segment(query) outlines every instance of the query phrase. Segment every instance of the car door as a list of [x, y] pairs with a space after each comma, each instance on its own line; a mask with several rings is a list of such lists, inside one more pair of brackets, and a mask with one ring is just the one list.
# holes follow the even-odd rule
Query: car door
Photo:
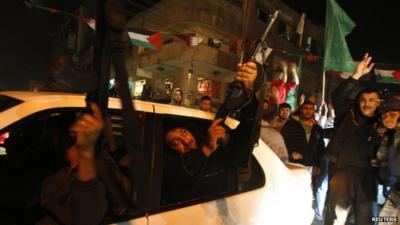
[[1, 130], [0, 133], [4, 138], [0, 144], [0, 146], [3, 150], [0, 158], [0, 224], [32, 224], [44, 217], [46, 212], [40, 205], [40, 193], [43, 183], [48, 175], [55, 172], [63, 166], [65, 159], [65, 147], [70, 144], [68, 138], [68, 128], [74, 119], [76, 110], [72, 109], [66, 111], [52, 110], [48, 110], [28, 116]]
[[[157, 137], [156, 138], [159, 164], [157, 164], [155, 180], [158, 180], [153, 188], [159, 190], [160, 195], [158, 199], [158, 205], [154, 202], [153, 206], [150, 211], [150, 215], [148, 219], [149, 224], [221, 224], [221, 221], [226, 221], [227, 214], [229, 210], [227, 198], [251, 191], [263, 187], [265, 183], [265, 178], [261, 167], [256, 158], [252, 157], [251, 163], [252, 167], [252, 178], [246, 182], [242, 182], [237, 178], [236, 174], [231, 174], [225, 173], [224, 166], [212, 165], [211, 172], [200, 179], [210, 179], [211, 182], [204, 182], [199, 185], [183, 184], [182, 180], [187, 179], [182, 171], [176, 173], [176, 170], [168, 171], [170, 167], [177, 166], [172, 163], [178, 163], [178, 167], [185, 167], [180, 160], [177, 161], [173, 159], [174, 154], [165, 143], [165, 135], [168, 130], [175, 126], [184, 126], [194, 132], [202, 138], [206, 137], [208, 128], [211, 121], [207, 119], [203, 119], [169, 115], [158, 115], [156, 119], [157, 123], [156, 130]], [[131, 223], [142, 222], [143, 218], [131, 220]], [[224, 149], [223, 151], [227, 151], [230, 149]]]
[[[57, 108], [41, 111], [30, 115], [0, 130], [0, 224], [34, 224], [48, 216], [48, 210], [41, 205], [41, 189], [48, 176], [57, 172], [66, 166], [66, 149], [73, 144], [73, 140], [69, 138], [68, 129], [78, 113], [84, 112], [86, 108]], [[135, 218], [143, 218], [137, 220], [147, 223], [144, 217], [151, 206], [150, 201], [158, 202], [159, 191], [154, 191], [150, 188], [157, 179], [149, 179], [152, 174], [150, 161], [157, 164], [152, 153], [154, 143], [153, 138], [153, 117], [152, 113], [139, 112], [143, 126], [139, 130], [140, 143], [136, 143], [144, 153], [144, 157], [139, 160], [131, 159], [129, 154], [124, 147], [123, 131], [121, 109], [111, 109], [109, 115], [110, 125], [108, 131], [112, 138], [112, 142], [107, 137], [103, 151], [107, 151], [106, 163], [111, 169], [117, 182], [107, 186], [105, 179], [98, 168], [98, 175], [106, 187], [109, 209], [103, 222], [108, 224]], [[135, 177], [132, 172], [130, 166], [133, 162], [144, 166], [140, 170], [141, 177]], [[123, 196], [129, 204], [129, 210], [120, 211], [118, 196]], [[145, 188], [137, 189], [136, 186], [142, 177], [148, 178], [141, 181]], [[138, 195], [144, 196], [139, 204], [137, 200]], [[118, 186], [124, 193], [118, 193]]]

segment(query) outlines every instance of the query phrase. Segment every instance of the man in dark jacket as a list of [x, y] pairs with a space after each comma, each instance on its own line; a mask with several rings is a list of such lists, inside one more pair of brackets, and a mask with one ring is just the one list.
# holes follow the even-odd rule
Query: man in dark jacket
[[324, 145], [322, 132], [322, 128], [316, 124], [314, 117], [314, 103], [307, 101], [301, 106], [300, 112], [300, 116], [292, 116], [285, 124], [282, 128], [281, 132], [283, 136], [288, 150], [290, 162], [299, 163], [304, 165], [308, 167], [319, 166], [320, 157], [324, 149]]
[[[224, 191], [235, 190], [237, 183], [237, 178], [241, 179], [241, 175], [251, 175], [251, 173], [240, 173], [244, 170], [248, 168], [250, 155], [253, 148], [251, 133], [255, 122], [255, 118], [258, 102], [254, 93], [255, 80], [257, 76], [257, 65], [252, 61], [239, 65], [235, 79], [243, 82], [245, 88], [253, 91], [250, 101], [241, 111], [239, 119], [240, 123], [236, 129], [230, 131], [228, 141], [226, 128], [221, 125], [224, 118], [219, 118], [215, 119], [204, 134], [201, 128], [191, 129], [190, 124], [174, 125], [171, 127], [166, 127], [166, 132], [164, 138], [165, 144], [173, 151], [168, 151], [164, 154], [163, 185], [164, 193], [162, 193], [163, 203], [167, 204], [188, 199], [193, 199], [201, 195], [206, 195]], [[226, 142], [226, 147], [221, 147], [218, 143], [219, 141]], [[242, 181], [248, 181], [245, 176]]]
[[316, 195], [319, 186], [322, 182], [316, 182], [321, 162], [321, 157], [325, 150], [325, 147], [323, 137], [323, 130], [316, 122], [314, 116], [315, 111], [313, 102], [307, 101], [302, 104], [299, 116], [292, 116], [285, 124], [282, 128], [281, 132], [288, 150], [290, 162], [299, 163], [308, 167], [313, 176], [312, 182], [314, 194], [316, 199], [315, 204], [316, 213], [318, 218], [321, 219], [324, 202], [324, 195]]
[[42, 187], [41, 200], [41, 205], [48, 211], [48, 215], [39, 222], [40, 225], [55, 224], [93, 225], [100, 224], [107, 210], [107, 203], [105, 187], [98, 177], [95, 162], [95, 144], [104, 124], [102, 119], [100, 110], [96, 104], [92, 104], [91, 107], [93, 114], [84, 114], [76, 119], [69, 129], [70, 133], [75, 136], [75, 142], [67, 150], [66, 156], [69, 166], [58, 171], [47, 178]]
[[355, 71], [352, 76], [340, 84], [333, 93], [332, 98], [333, 103], [336, 114], [335, 123], [336, 131], [328, 147], [330, 158], [330, 162], [329, 173], [330, 175], [326, 224], [345, 224], [351, 209], [354, 214], [355, 225], [363, 225], [372, 224], [371, 217], [376, 215], [376, 199], [377, 183], [373, 168], [370, 162], [374, 155], [378, 142], [379, 144], [375, 127], [377, 120], [376, 113], [380, 103], [379, 96], [376, 90], [372, 89], [366, 89], [360, 92], [357, 97], [355, 102], [349, 98], [354, 90], [358, 88], [359, 78], [371, 71], [373, 64], [367, 53], [357, 66]]

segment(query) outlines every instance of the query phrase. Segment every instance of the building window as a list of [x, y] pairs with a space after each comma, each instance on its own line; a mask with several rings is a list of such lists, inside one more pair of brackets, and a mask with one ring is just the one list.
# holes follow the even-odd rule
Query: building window
[[201, 77], [198, 77], [197, 82], [197, 90], [199, 94], [204, 95], [210, 96], [210, 97], [219, 99], [220, 98], [221, 86], [221, 82], [219, 81], [212, 80]]
[[258, 19], [264, 23], [267, 23], [268, 21], [268, 17], [269, 19], [268, 13], [262, 10], [258, 10]]

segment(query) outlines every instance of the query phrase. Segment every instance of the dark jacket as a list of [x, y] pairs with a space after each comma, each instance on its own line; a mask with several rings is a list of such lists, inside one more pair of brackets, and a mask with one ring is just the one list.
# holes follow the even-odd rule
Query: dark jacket
[[114, 209], [121, 206], [115, 200], [112, 190], [107, 188], [106, 184], [109, 180], [108, 175], [104, 174], [103, 170], [108, 169], [122, 187], [124, 192], [128, 192], [131, 187], [123, 185], [126, 183], [125, 178], [119, 170], [118, 166], [108, 153], [107, 151], [103, 151], [97, 155], [96, 161], [98, 173], [96, 177], [88, 181], [80, 181], [77, 177], [77, 170], [73, 169], [71, 172], [69, 167], [62, 168], [53, 174], [47, 177], [42, 187], [40, 199], [41, 206], [47, 211], [47, 216], [36, 225], [60, 224], [87, 225], [94, 224], [100, 224], [107, 212], [113, 212]]
[[207, 158], [200, 149], [193, 150], [183, 155], [179, 153], [171, 151], [165, 154], [163, 160], [164, 164], [163, 175], [164, 179], [163, 181], [162, 204], [168, 204], [195, 198], [201, 196], [210, 195], [226, 191], [235, 186], [227, 185], [232, 178], [232, 171], [228, 169], [233, 167], [230, 166], [230, 159], [231, 159], [227, 150], [220, 148], [208, 157]]
[[[282, 128], [281, 132], [288, 150], [290, 162], [298, 163], [302, 164], [306, 166], [320, 166], [321, 158], [325, 148], [324, 144], [323, 135], [323, 130], [319, 125], [315, 124], [312, 127], [309, 141], [307, 142], [306, 134], [304, 129], [302, 125], [298, 120], [291, 118], [285, 124]], [[291, 155], [294, 150], [302, 154], [303, 158], [299, 160], [294, 160]]]
[[[227, 192], [237, 189], [236, 171], [237, 167], [246, 167], [252, 152], [254, 144], [251, 135], [253, 128], [255, 122], [256, 124], [255, 115], [257, 110], [258, 102], [254, 95], [249, 104], [242, 108], [240, 114], [240, 123], [237, 129], [229, 131], [229, 140], [226, 146], [221, 146], [207, 158], [200, 148], [191, 151], [182, 155], [170, 149], [164, 153], [163, 164], [163, 183], [162, 204], [168, 204], [195, 198], [201, 196], [211, 195], [223, 192]], [[201, 137], [197, 137], [198, 142], [201, 143]], [[206, 135], [206, 130], [204, 130], [203, 136]], [[190, 129], [192, 133], [196, 132]]]
[[395, 130], [390, 130], [386, 132], [380, 143], [379, 149], [377, 155], [378, 163], [379, 167], [378, 172], [378, 177], [382, 185], [392, 186], [397, 180], [400, 175], [400, 126]]
[[41, 205], [49, 211], [48, 216], [39, 222], [38, 225], [57, 224], [99, 224], [102, 220], [107, 210], [106, 190], [98, 178], [87, 181], [79, 181], [76, 177], [76, 173], [69, 174], [68, 168], [64, 168], [46, 179], [42, 189], [41, 198]]
[[389, 166], [390, 170], [393, 176], [400, 177], [400, 127], [397, 127], [393, 136], [393, 141], [390, 146], [388, 150]]
[[328, 147], [328, 149], [331, 159], [335, 158], [337, 162], [336, 166], [340, 167], [349, 166], [359, 168], [371, 168], [370, 161], [373, 157], [379, 143], [378, 135], [375, 128], [377, 123], [377, 117], [369, 118], [364, 116], [360, 110], [357, 102], [350, 99], [352, 91], [358, 88], [358, 80], [350, 78], [341, 83], [334, 91], [332, 95], [332, 100], [336, 115], [335, 122], [336, 131]]

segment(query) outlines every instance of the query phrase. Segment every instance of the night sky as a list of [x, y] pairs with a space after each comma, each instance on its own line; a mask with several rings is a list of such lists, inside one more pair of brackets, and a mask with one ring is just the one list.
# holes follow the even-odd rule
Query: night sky
[[53, 47], [54, 36], [64, 20], [64, 16], [50, 13], [42, 10], [27, 7], [22, 0], [3, 0], [0, 9], [1, 32], [0, 33], [0, 89], [6, 89], [16, 90], [27, 89], [29, 86], [29, 80], [42, 80], [46, 78], [45, 74], [48, 69], [48, 65]]
[[[357, 25], [347, 37], [347, 42], [354, 60], [360, 59], [365, 52], [370, 52], [375, 62], [386, 63], [400, 64], [400, 43], [399, 8], [394, 0], [383, 0], [379, 1], [375, 0], [335, 0], [342, 8], [353, 20]], [[325, 21], [325, 0], [283, 0], [290, 6], [300, 13], [305, 12], [308, 18], [317, 24], [324, 25]]]
[[[52, 46], [51, 42], [54, 38], [56, 32], [65, 16], [52, 14], [48, 12], [37, 9], [31, 9], [27, 8], [22, 0], [3, 0], [0, 9], [1, 30], [0, 35], [0, 89], [27, 89], [29, 79], [38, 80], [42, 80], [46, 77], [45, 73], [48, 66]], [[399, 13], [394, 0], [371, 1], [369, 0], [337, 0], [337, 1], [357, 25], [353, 32], [348, 36], [347, 41], [353, 57], [356, 60], [361, 58], [364, 52], [369, 51], [374, 58], [374, 62], [400, 64], [400, 57], [398, 53], [400, 49], [400, 38], [398, 13]], [[325, 0], [283, 0], [300, 13], [306, 12], [307, 18], [312, 20], [318, 24], [324, 25], [325, 15]], [[45, 2], [49, 2], [53, 4], [70, 4], [78, 2], [78, 0], [63, 0], [59, 1], [43, 0]]]

